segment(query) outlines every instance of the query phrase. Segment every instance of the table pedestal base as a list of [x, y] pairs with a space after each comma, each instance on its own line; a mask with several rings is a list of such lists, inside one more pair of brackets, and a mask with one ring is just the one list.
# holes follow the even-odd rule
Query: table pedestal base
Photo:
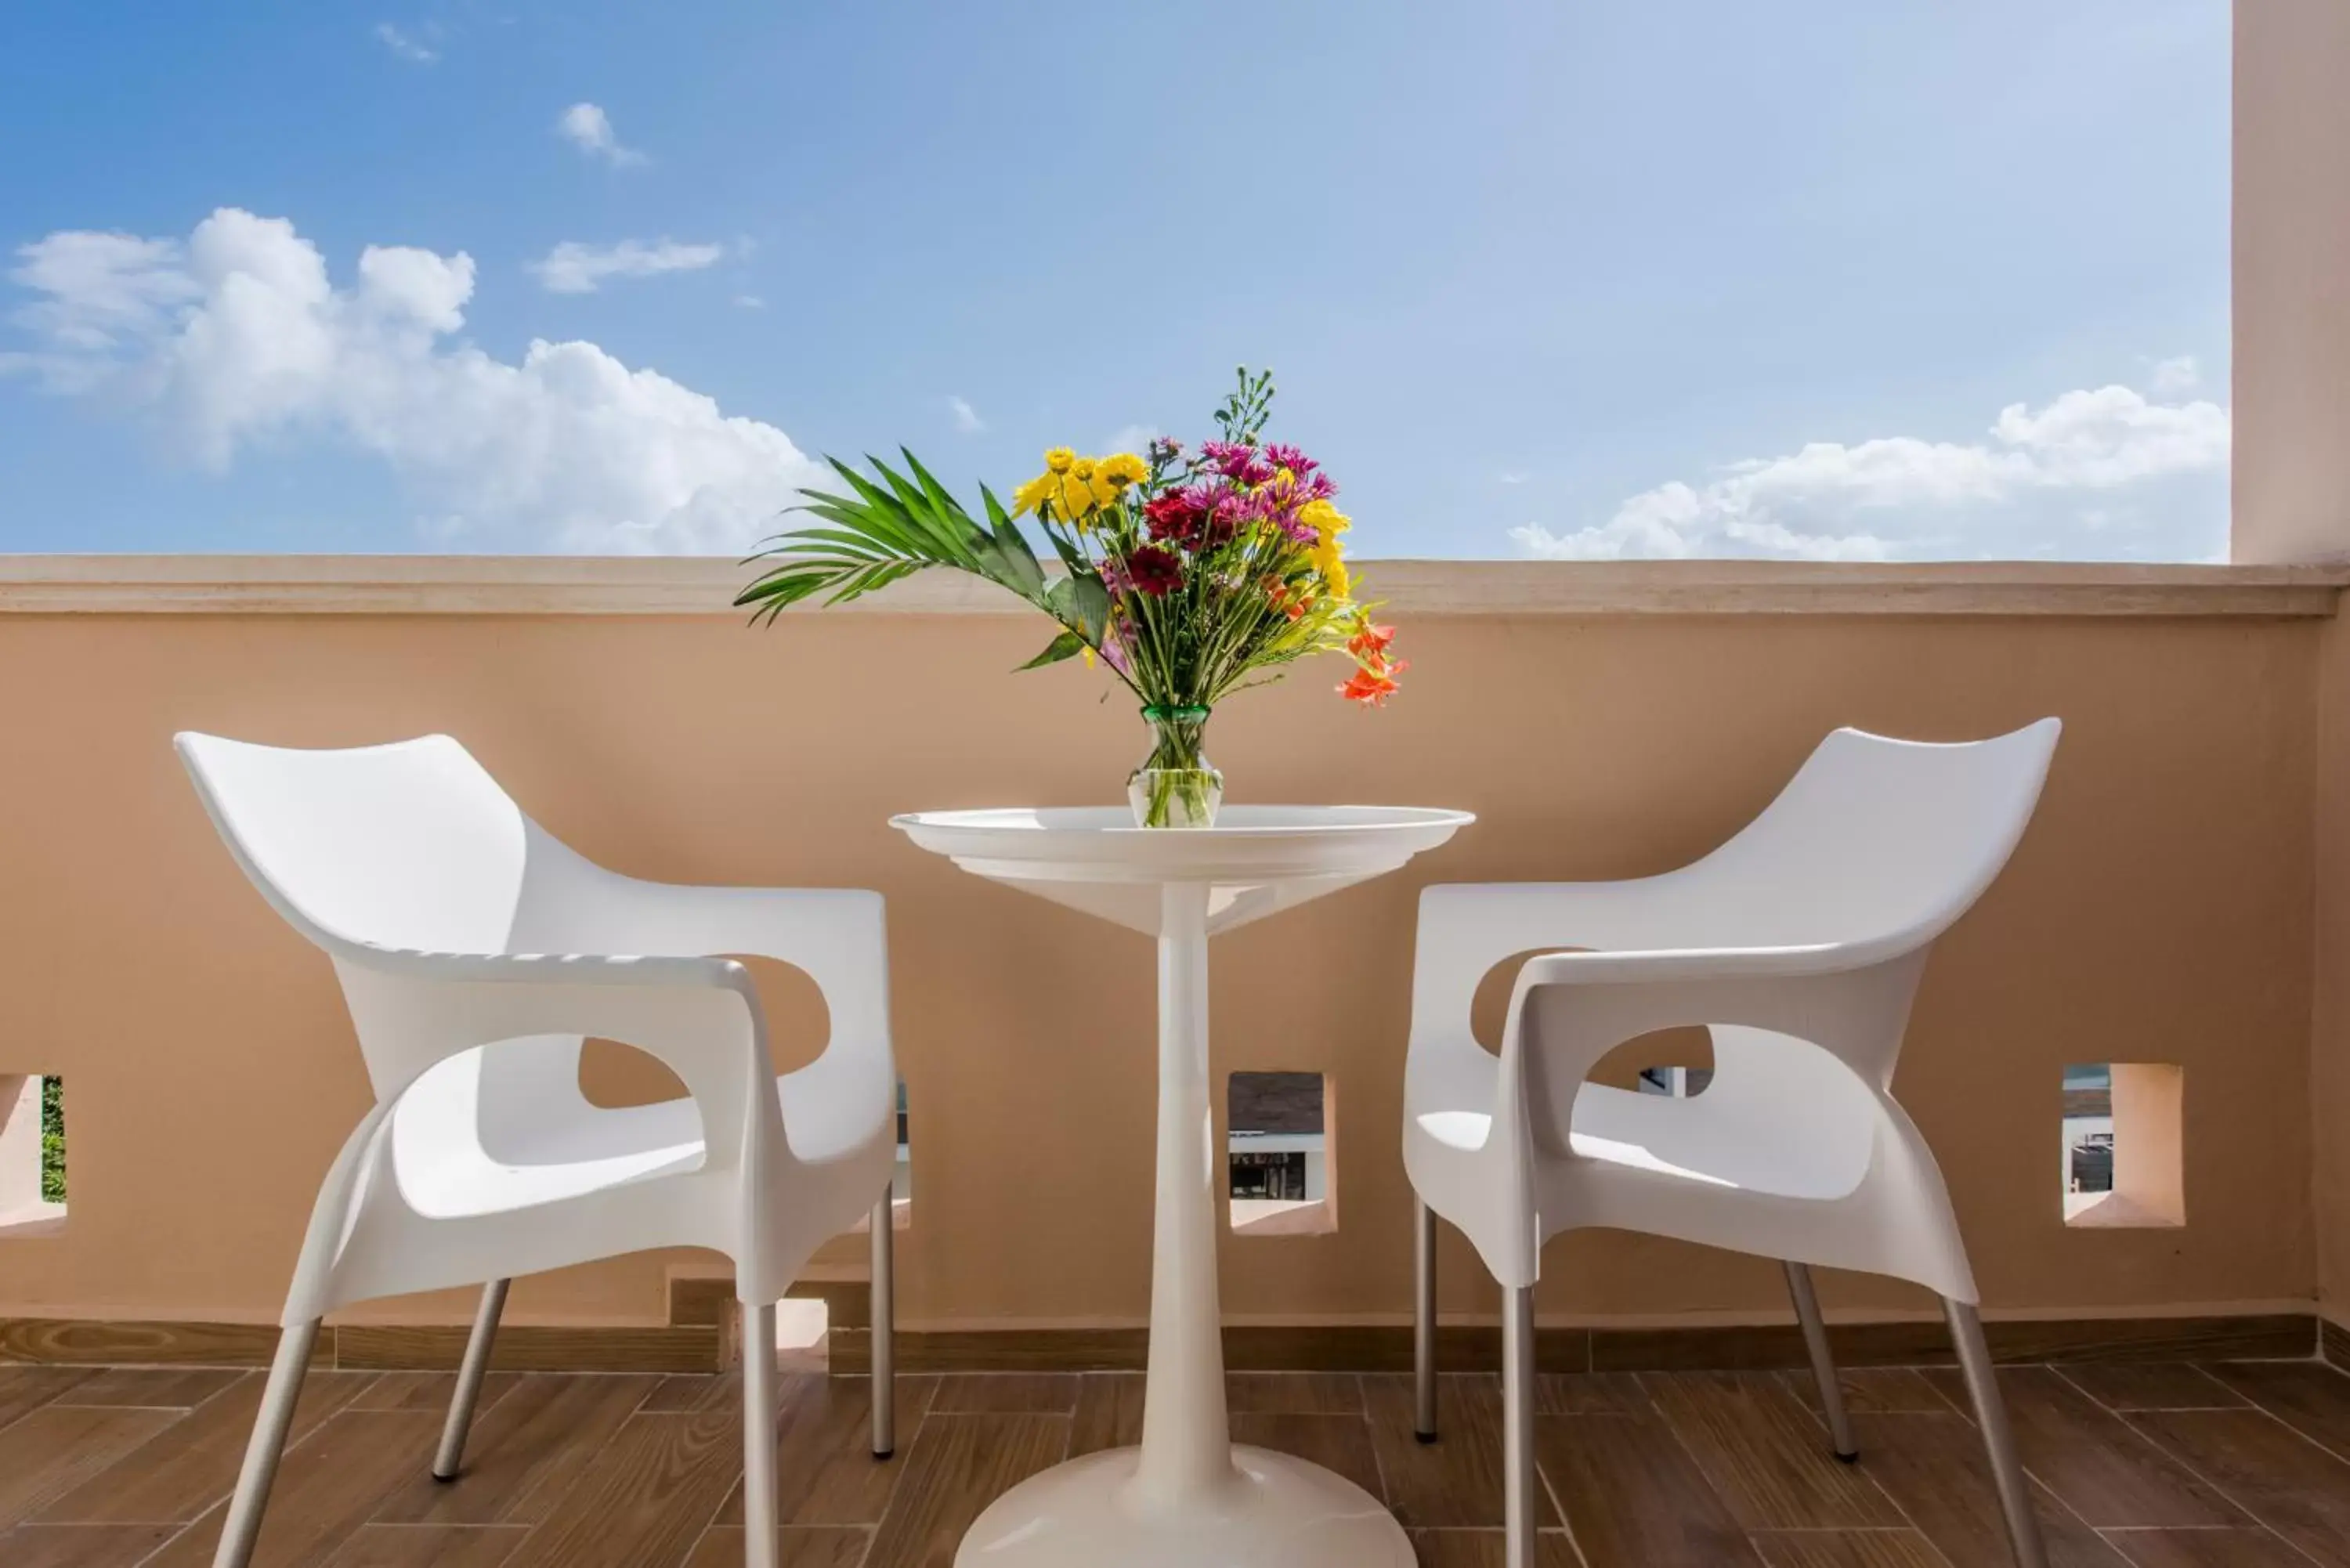
[[1375, 1498], [1327, 1469], [1279, 1452], [1235, 1445], [1232, 1479], [1197, 1500], [1146, 1511], [1130, 1495], [1140, 1450], [1131, 1447], [1095, 1453], [1037, 1474], [1005, 1493], [986, 1510], [964, 1537], [955, 1558], [956, 1568], [1412, 1568], [1415, 1554], [1401, 1527]]

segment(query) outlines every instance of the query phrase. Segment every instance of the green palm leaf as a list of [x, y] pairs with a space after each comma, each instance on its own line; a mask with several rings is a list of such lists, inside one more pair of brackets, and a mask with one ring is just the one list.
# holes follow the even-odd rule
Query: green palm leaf
[[[877, 459], [867, 459], [879, 483], [837, 459], [826, 460], [847, 484], [849, 493], [807, 489], [794, 510], [806, 513], [824, 524], [780, 533], [749, 560], [771, 564], [735, 597], [735, 605], [754, 607], [755, 618], [772, 619], [792, 605], [820, 595], [833, 604], [860, 597], [920, 570], [944, 566], [983, 576], [1049, 612], [1046, 579], [1034, 551], [992, 493], [983, 490], [991, 527], [978, 523], [908, 451], [902, 454], [911, 478]], [[1087, 641], [1097, 641], [1107, 614], [1096, 614], [1085, 622]]]

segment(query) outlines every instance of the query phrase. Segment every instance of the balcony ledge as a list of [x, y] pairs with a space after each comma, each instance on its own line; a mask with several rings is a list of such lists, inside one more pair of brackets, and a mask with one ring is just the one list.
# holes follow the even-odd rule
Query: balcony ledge
[[[1856, 564], [1721, 561], [1562, 562], [1387, 560], [1361, 564], [1370, 590], [1398, 615], [1540, 617], [1769, 616], [2330, 618], [2350, 576], [2350, 567], [2014, 563]], [[742, 616], [727, 602], [752, 572], [724, 557], [48, 555], [0, 556], [0, 613], [57, 614]], [[989, 583], [941, 571], [914, 577], [846, 608], [862, 614], [974, 615], [1035, 613]]]

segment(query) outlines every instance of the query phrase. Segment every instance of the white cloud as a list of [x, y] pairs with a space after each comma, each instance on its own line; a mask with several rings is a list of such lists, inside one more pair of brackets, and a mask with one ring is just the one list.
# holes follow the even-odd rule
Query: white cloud
[[23, 248], [12, 278], [39, 296], [15, 316], [39, 345], [0, 367], [29, 371], [55, 392], [101, 397], [138, 411], [196, 462], [221, 470], [255, 447], [327, 441], [376, 454], [408, 484], [436, 535], [475, 545], [638, 553], [737, 553], [767, 533], [818, 469], [777, 427], [723, 412], [714, 400], [648, 369], [631, 369], [592, 343], [534, 341], [517, 362], [501, 360], [459, 337], [476, 279], [473, 259], [413, 248], [369, 246], [350, 280], [337, 286], [320, 252], [288, 223], [224, 207], [197, 225], [185, 243], [60, 232]]
[[2160, 361], [2154, 366], [2148, 389], [2157, 397], [2174, 397], [2194, 389], [2201, 384], [2199, 362], [2194, 356], [2181, 356]]
[[764, 309], [767, 306], [765, 300], [758, 295], [746, 293], [735, 295], [731, 302], [737, 307], [745, 309], [757, 310]]
[[543, 260], [528, 265], [548, 291], [578, 295], [596, 292], [605, 279], [644, 277], [671, 272], [702, 270], [724, 258], [727, 247], [715, 244], [682, 244], [664, 238], [649, 244], [629, 238], [606, 246], [570, 241], [559, 242]]
[[619, 143], [606, 111], [595, 103], [582, 101], [567, 108], [556, 121], [556, 131], [590, 156], [600, 156], [615, 166], [637, 166], [650, 161], [645, 153]]
[[1120, 428], [1110, 434], [1097, 450], [1104, 454], [1124, 452], [1142, 454], [1150, 441], [1163, 434], [1156, 425], [1134, 423]]
[[954, 429], [960, 433], [970, 434], [982, 432], [986, 429], [986, 425], [971, 403], [960, 396], [951, 395], [945, 400]]
[[1526, 555], [1549, 558], [1767, 556], [1818, 560], [2076, 556], [2199, 560], [2224, 544], [2230, 423], [2228, 410], [2210, 401], [2159, 402], [2118, 385], [2066, 392], [2037, 410], [2017, 402], [2000, 411], [1985, 441], [1961, 444], [1896, 436], [1855, 443], [1813, 442], [1788, 455], [1738, 462], [1701, 485], [1673, 481], [1626, 500], [1606, 522], [1563, 533], [1532, 521], [1509, 532]]
[[438, 50], [390, 23], [382, 21], [374, 27], [373, 36], [380, 45], [397, 57], [411, 63], [427, 65], [437, 62], [440, 57]]
[[195, 284], [171, 265], [177, 250], [171, 243], [113, 233], [62, 232], [19, 249], [20, 264], [10, 277], [44, 296], [12, 312], [9, 321], [32, 332], [42, 346], [33, 351], [0, 354], [0, 370], [35, 373], [54, 391], [86, 391], [110, 379], [121, 354], [168, 324], [174, 310], [198, 293]]
[[1495, 474], [1495, 482], [1504, 486], [1517, 486], [1527, 483], [1531, 475], [1522, 471], [1505, 471]]

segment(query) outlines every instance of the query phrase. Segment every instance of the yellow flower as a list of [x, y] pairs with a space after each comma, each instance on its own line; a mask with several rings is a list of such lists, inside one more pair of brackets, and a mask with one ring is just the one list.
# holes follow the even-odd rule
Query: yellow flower
[[1089, 482], [1092, 498], [1100, 506], [1109, 506], [1117, 502], [1124, 487], [1121, 483], [1109, 477], [1106, 470], [1097, 469]]
[[1077, 457], [1066, 468], [1072, 476], [1078, 481], [1090, 481], [1093, 476], [1097, 461], [1091, 458]]
[[1350, 576], [1346, 564], [1333, 553], [1326, 561], [1317, 555], [1316, 566], [1331, 596], [1342, 600], [1350, 597]]
[[1143, 459], [1130, 452], [1121, 452], [1101, 459], [1097, 472], [1107, 476], [1120, 488], [1145, 481], [1149, 477], [1149, 468]]
[[1076, 457], [1070, 449], [1064, 447], [1056, 447], [1045, 451], [1045, 461], [1047, 470], [1055, 474], [1069, 472]]
[[1067, 475], [1055, 476], [1055, 482], [1058, 488], [1055, 497], [1056, 508], [1063, 519], [1073, 524], [1082, 523], [1097, 506], [1089, 483], [1082, 477], [1073, 472]]
[[1298, 520], [1315, 529], [1324, 546], [1330, 546], [1338, 535], [1351, 528], [1351, 518], [1341, 513], [1327, 500], [1317, 499], [1307, 503], [1298, 510]]
[[1056, 475], [1048, 472], [1033, 479], [1016, 489], [1014, 493], [1015, 504], [1013, 515], [1019, 516], [1039, 509], [1043, 504], [1055, 495], [1059, 483]]

